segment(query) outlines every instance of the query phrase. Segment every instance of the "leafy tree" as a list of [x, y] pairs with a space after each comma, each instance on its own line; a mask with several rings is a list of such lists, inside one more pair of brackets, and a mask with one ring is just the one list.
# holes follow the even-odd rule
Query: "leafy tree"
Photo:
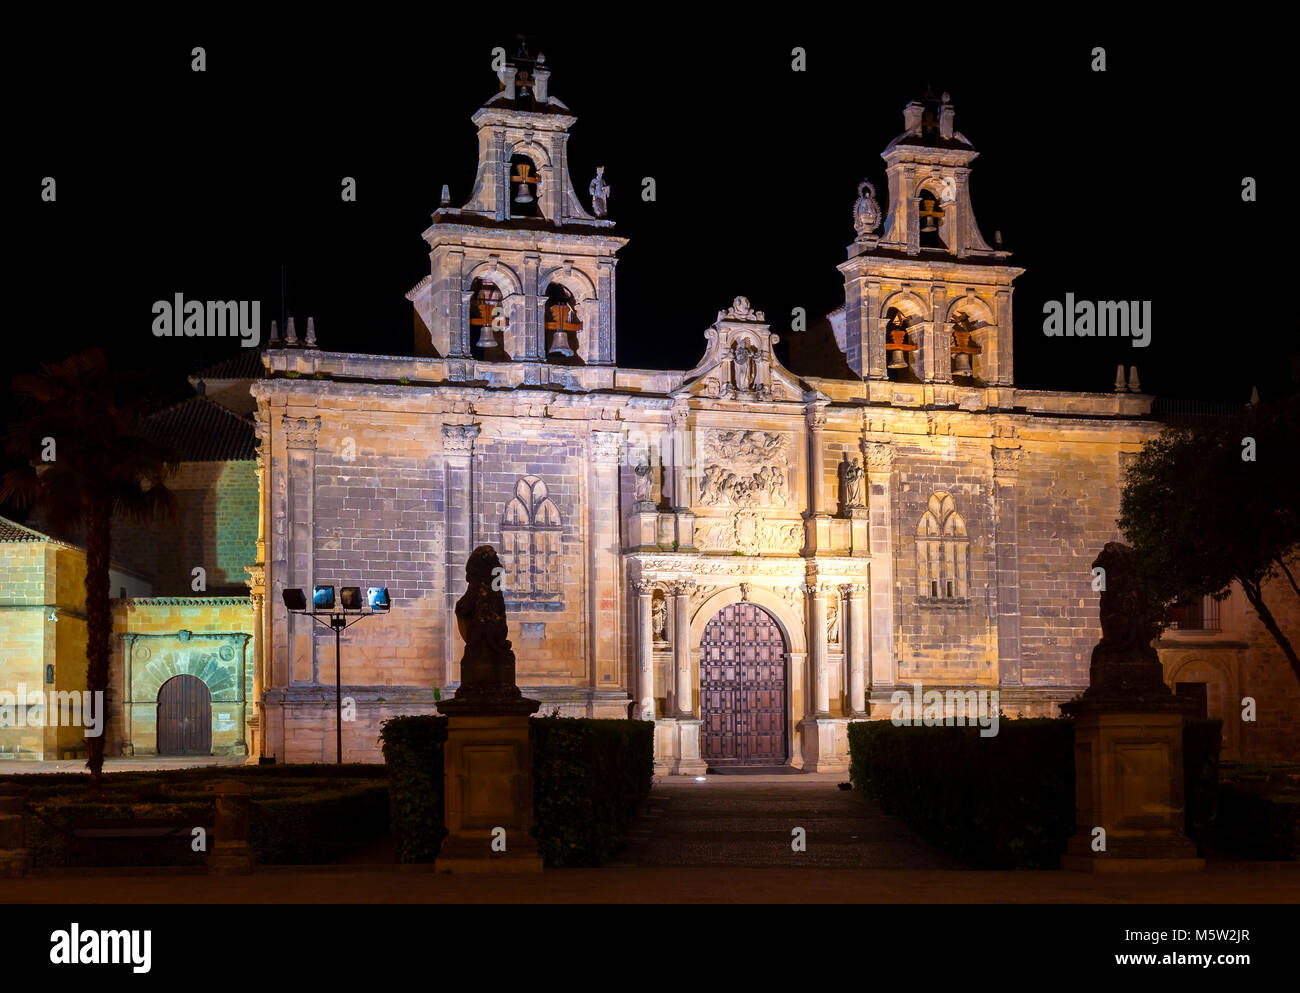
[[[11, 425], [5, 449], [27, 465], [9, 472], [0, 481], [0, 503], [10, 503], [20, 509], [38, 505], [52, 528], [69, 534], [84, 528], [86, 552], [87, 690], [107, 694], [111, 625], [110, 600], [110, 563], [113, 519], [116, 515], [147, 523], [160, 514], [174, 518], [177, 501], [164, 482], [179, 460], [172, 451], [143, 437], [139, 429], [140, 405], [125, 398], [125, 378], [111, 368], [103, 352], [95, 347], [44, 367], [42, 374], [14, 376], [12, 386], [21, 403], [20, 421]], [[100, 789], [108, 716], [105, 712], [104, 734], [86, 739], [92, 791]]]
[[[1300, 657], [1263, 597], [1268, 581], [1284, 576], [1292, 594], [1300, 599], [1296, 577], [1300, 538], [1300, 476], [1295, 457], [1300, 448], [1300, 399], [1294, 396], [1270, 403], [1253, 405], [1229, 419], [1202, 430], [1167, 428], [1135, 457], [1127, 472], [1122, 493], [1119, 526], [1137, 555], [1139, 577], [1153, 602], [1168, 605], [1188, 596], [1226, 597], [1230, 583], [1237, 582], [1267, 630], [1279, 645], [1300, 681]], [[1162, 627], [1170, 622], [1167, 611]]]

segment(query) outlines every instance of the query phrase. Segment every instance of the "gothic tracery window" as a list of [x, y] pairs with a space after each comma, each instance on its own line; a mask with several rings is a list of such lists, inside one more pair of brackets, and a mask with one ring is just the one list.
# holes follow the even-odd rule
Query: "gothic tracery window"
[[964, 519], [957, 513], [953, 497], [945, 492], [936, 492], [930, 496], [927, 509], [918, 523], [916, 539], [918, 596], [940, 599], [959, 599], [968, 597], [969, 545]]
[[504, 585], [507, 599], [558, 600], [561, 593], [560, 557], [561, 520], [557, 507], [549, 496], [545, 481], [537, 476], [530, 475], [520, 478], [516, 485], [514, 496], [507, 505], [502, 526], [503, 546]]

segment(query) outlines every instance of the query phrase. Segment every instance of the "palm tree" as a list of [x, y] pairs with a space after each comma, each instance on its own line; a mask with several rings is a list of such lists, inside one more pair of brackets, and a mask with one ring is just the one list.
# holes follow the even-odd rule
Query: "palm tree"
[[[177, 500], [164, 481], [179, 463], [175, 452], [142, 436], [139, 429], [140, 405], [124, 398], [124, 378], [111, 368], [102, 350], [94, 347], [44, 367], [42, 374], [14, 376], [12, 386], [22, 403], [21, 420], [11, 426], [6, 448], [9, 454], [28, 463], [7, 473], [0, 482], [0, 503], [11, 502], [18, 510], [37, 505], [52, 528], [67, 533], [84, 527], [86, 552], [87, 690], [107, 694], [111, 627], [110, 598], [110, 563], [113, 519], [116, 515], [146, 523], [160, 514], [174, 518]], [[105, 711], [105, 733], [86, 739], [92, 790], [100, 790], [108, 715]]]

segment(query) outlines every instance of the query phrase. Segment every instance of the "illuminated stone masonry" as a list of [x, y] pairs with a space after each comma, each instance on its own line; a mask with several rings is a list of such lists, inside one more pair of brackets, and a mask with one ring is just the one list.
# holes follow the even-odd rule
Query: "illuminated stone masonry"
[[[849, 720], [888, 717], [895, 686], [998, 688], [1004, 712], [1047, 715], [1086, 686], [1098, 610], [1089, 564], [1099, 548], [1116, 537], [1121, 458], [1156, 432], [1147, 395], [1021, 391], [1013, 385], [1011, 284], [1021, 271], [979, 235], [968, 193], [974, 149], [954, 128], [950, 102], [908, 105], [904, 132], [884, 151], [890, 203], [883, 212], [865, 182], [854, 215], [857, 235], [842, 266], [846, 306], [829, 317], [857, 379], [799, 377], [781, 364], [765, 314], [738, 296], [704, 332], [704, 358], [687, 372], [616, 368], [615, 256], [625, 242], [612, 233], [617, 194], [586, 212], [569, 177], [565, 148], [574, 117], [549, 91], [549, 71], [524, 61], [503, 71], [501, 91], [478, 111], [479, 167], [469, 202], [456, 209], [446, 197], [425, 234], [431, 271], [408, 295], [417, 314], [415, 357], [340, 354], [276, 340], [263, 356], [267, 377], [254, 385], [263, 460], [264, 587], [259, 666], [265, 754], [296, 762], [330, 758], [333, 637], [283, 608], [280, 590], [320, 583], [390, 587], [394, 609], [347, 633], [341, 678], [358, 711], [344, 738], [348, 757], [376, 759], [378, 722], [396, 713], [425, 712], [457, 688], [462, 650], [453, 615], [470, 549], [491, 543], [501, 554], [511, 637], [523, 693], [566, 715], [654, 718], [659, 771], [695, 775], [712, 764], [788, 764], [811, 771], [845, 771]], [[785, 648], [781, 658], [762, 657], [777, 635], [747, 633], [756, 616], [770, 618]]]

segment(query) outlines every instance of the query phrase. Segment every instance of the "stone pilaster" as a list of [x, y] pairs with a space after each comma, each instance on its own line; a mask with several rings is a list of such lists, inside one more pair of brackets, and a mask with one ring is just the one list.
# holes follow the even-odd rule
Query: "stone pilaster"
[[[281, 422], [285, 435], [287, 470], [286, 512], [289, 523], [285, 587], [305, 589], [309, 599], [314, 581], [314, 490], [317, 440], [321, 423], [320, 417], [283, 417]], [[314, 635], [312, 618], [286, 612], [288, 637], [286, 649], [288, 683], [309, 683], [315, 681]]]
[[866, 440], [862, 447], [867, 480], [871, 555], [869, 598], [870, 610], [870, 670], [869, 681], [873, 695], [879, 692], [891, 692], [896, 680], [893, 643], [894, 613], [893, 547], [892, 530], [892, 482], [893, 452], [890, 443]]
[[841, 637], [847, 637], [848, 678], [848, 709], [850, 718], [867, 717], [866, 691], [867, 687], [867, 643], [868, 633], [866, 629], [868, 587], [860, 584], [844, 584], [840, 589], [848, 604], [847, 612], [848, 616], [847, 635], [842, 631]]
[[677, 550], [694, 550], [694, 515], [692, 511], [690, 490], [694, 456], [689, 409], [684, 402], [675, 404], [670, 412], [673, 492], [672, 503], [674, 518], [674, 539], [677, 544]]
[[586, 551], [588, 556], [588, 634], [589, 670], [595, 691], [618, 689], [622, 682], [619, 661], [620, 612], [612, 606], [619, 601], [619, 517], [620, 513], [619, 472], [622, 459], [622, 434], [617, 431], [592, 431], [589, 463], [588, 538]]
[[824, 430], [827, 419], [826, 408], [829, 401], [822, 399], [808, 406], [805, 417], [808, 441], [807, 453], [808, 475], [808, 510], [805, 516], [805, 549], [808, 554], [829, 551], [832, 547], [830, 515], [827, 511], [825, 488], [825, 467]]
[[542, 318], [542, 310], [545, 298], [539, 283], [540, 254], [531, 252], [524, 255], [523, 274], [523, 302], [520, 308], [520, 317], [524, 326], [520, 334], [516, 339], [522, 347], [523, 354], [518, 357], [528, 361], [545, 361], [544, 324]]
[[632, 584], [636, 594], [637, 616], [637, 702], [633, 717], [644, 720], [653, 720], [655, 716], [655, 697], [653, 681], [653, 634], [651, 610], [652, 606], [653, 584], [650, 580], [637, 580]]
[[947, 299], [947, 288], [942, 284], [936, 284], [931, 291], [931, 317], [926, 335], [926, 345], [925, 378], [931, 382], [949, 383], [952, 381], [951, 370], [952, 365], [951, 342], [952, 336], [946, 319]]
[[673, 597], [674, 635], [672, 644], [675, 680], [674, 708], [677, 718], [694, 718], [690, 634], [690, 596], [695, 586], [695, 582], [687, 580], [669, 584], [669, 591]]
[[995, 518], [998, 666], [999, 686], [1019, 687], [1023, 685], [1021, 662], [1018, 531], [1018, 472], [1022, 451], [1019, 447], [1011, 448], [993, 447], [992, 452]]
[[442, 425], [445, 488], [444, 499], [447, 525], [445, 549], [446, 588], [445, 659], [446, 669], [442, 679], [444, 685], [459, 682], [459, 661], [463, 652], [463, 643], [456, 623], [454, 611], [456, 601], [465, 590], [464, 567], [473, 548], [473, 447], [480, 430], [478, 425], [449, 425]]

